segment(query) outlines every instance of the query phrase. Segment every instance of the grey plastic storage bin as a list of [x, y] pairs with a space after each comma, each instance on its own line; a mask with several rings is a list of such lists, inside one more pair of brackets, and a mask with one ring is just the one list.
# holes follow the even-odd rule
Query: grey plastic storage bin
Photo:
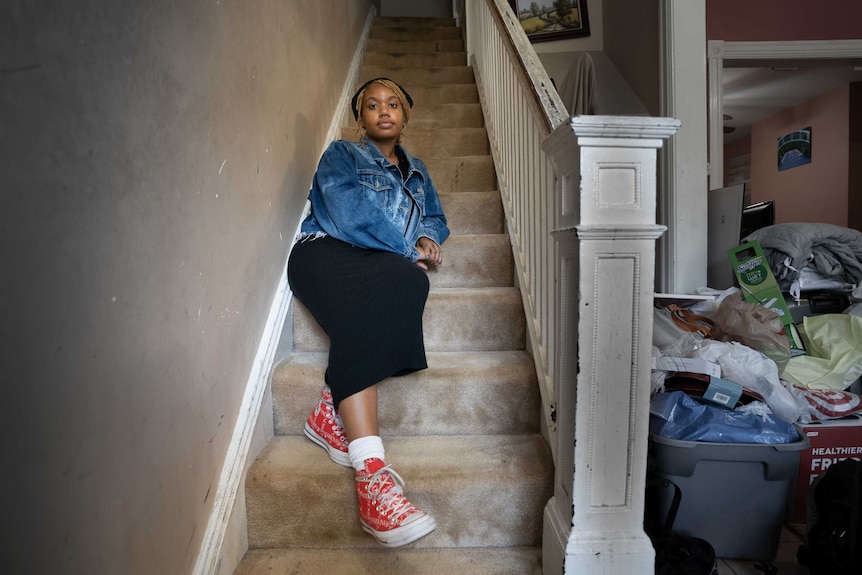
[[[800, 452], [811, 444], [803, 433], [799, 441], [788, 444], [750, 444], [716, 443], [674, 440], [651, 434], [650, 451], [656, 465], [654, 475], [670, 480], [680, 488], [682, 497], [673, 528], [679, 534], [705, 539], [713, 546], [718, 557], [763, 561], [772, 561], [776, 556], [791, 483], [798, 471]], [[663, 517], [667, 514], [673, 494], [672, 488], [655, 492], [658, 511]]]

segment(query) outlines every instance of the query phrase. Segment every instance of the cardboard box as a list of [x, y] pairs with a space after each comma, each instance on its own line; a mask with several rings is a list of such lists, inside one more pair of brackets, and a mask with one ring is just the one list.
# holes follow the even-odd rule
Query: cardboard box
[[791, 493], [792, 500], [789, 504], [788, 521], [795, 523], [805, 523], [807, 516], [807, 499], [811, 483], [832, 464], [844, 459], [853, 458], [862, 460], [862, 417], [856, 415], [802, 426], [801, 432], [810, 440], [810, 447], [800, 452], [800, 465], [794, 489]]
[[738, 383], [711, 376], [708, 388], [704, 394], [703, 399], [712, 403], [733, 410], [743, 391], [743, 387]]
[[789, 337], [791, 352], [796, 355], [806, 353], [784, 297], [770, 269], [759, 242], [752, 241], [730, 249], [727, 253], [744, 297], [747, 302], [759, 304], [774, 311], [781, 317], [785, 333]]

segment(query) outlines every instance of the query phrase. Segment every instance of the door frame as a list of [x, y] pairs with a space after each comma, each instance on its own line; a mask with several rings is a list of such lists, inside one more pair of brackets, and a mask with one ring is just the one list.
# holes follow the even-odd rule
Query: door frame
[[725, 60], [744, 61], [751, 61], [753, 66], [758, 62], [782, 60], [823, 60], [862, 59], [862, 40], [769, 41], [735, 42], [712, 40], [707, 42], [708, 70], [708, 118], [709, 190], [724, 188], [723, 79], [723, 69]]

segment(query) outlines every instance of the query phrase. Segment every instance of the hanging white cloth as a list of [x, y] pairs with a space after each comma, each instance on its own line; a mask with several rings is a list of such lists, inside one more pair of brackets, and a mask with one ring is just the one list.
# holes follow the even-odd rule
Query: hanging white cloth
[[591, 55], [585, 52], [581, 52], [574, 59], [564, 78], [559, 94], [570, 115], [589, 115], [596, 114], [597, 108], [595, 99], [596, 84], [594, 64]]

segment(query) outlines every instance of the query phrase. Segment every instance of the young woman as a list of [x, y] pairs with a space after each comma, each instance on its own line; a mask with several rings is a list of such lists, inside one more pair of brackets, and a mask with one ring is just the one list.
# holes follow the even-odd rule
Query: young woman
[[400, 144], [413, 102], [401, 86], [388, 78], [377, 78], [362, 85], [352, 99], [353, 113], [362, 136], [359, 142], [334, 141], [321, 157], [309, 196], [311, 208], [289, 260], [288, 277], [292, 290], [330, 337], [329, 359], [321, 399], [305, 423], [305, 435], [328, 451], [331, 460], [354, 469], [362, 527], [385, 546], [394, 547], [413, 542], [436, 529], [434, 518], [412, 505], [402, 493], [403, 480], [386, 462], [378, 427], [377, 384], [384, 379], [427, 368], [422, 331], [422, 316], [430, 284], [425, 272], [429, 265], [443, 266], [441, 245], [450, 233], [435, 188], [423, 162], [409, 154]]

